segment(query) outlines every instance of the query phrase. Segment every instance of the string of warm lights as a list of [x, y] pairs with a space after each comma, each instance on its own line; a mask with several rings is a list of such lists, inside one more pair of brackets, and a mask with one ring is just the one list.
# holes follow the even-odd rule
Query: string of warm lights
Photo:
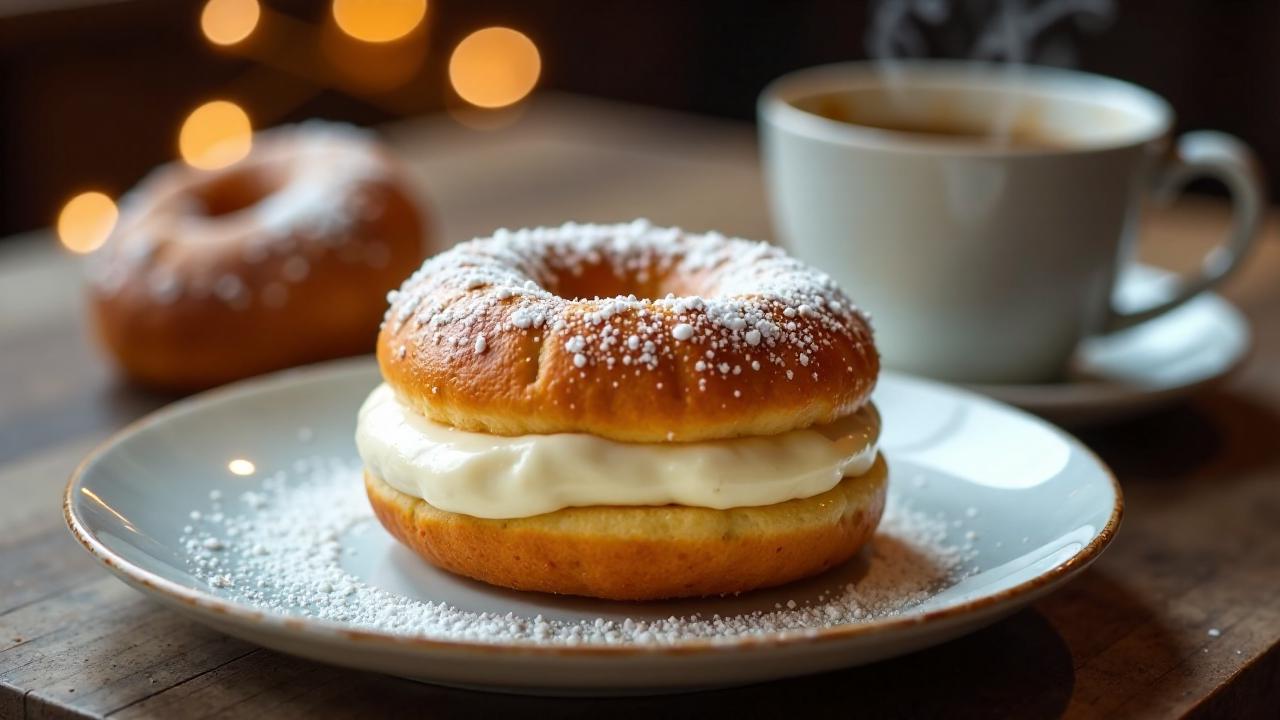
[[[299, 77], [318, 88], [335, 87], [348, 92], [384, 92], [391, 87], [408, 83], [419, 72], [421, 58], [425, 56], [427, 0], [331, 0], [329, 17], [333, 27], [315, 28], [266, 8], [257, 0], [206, 0], [199, 17], [202, 34], [213, 45]], [[453, 93], [465, 103], [486, 112], [511, 107], [530, 95], [541, 74], [541, 55], [531, 39], [517, 30], [505, 27], [486, 27], [470, 33], [450, 52], [446, 75]], [[247, 110], [230, 99], [216, 99], [199, 105], [188, 114], [178, 130], [177, 155], [189, 166], [204, 170], [223, 169], [245, 158], [251, 150], [254, 125]], [[75, 253], [89, 253], [105, 244], [119, 215], [113, 198], [97, 190], [77, 194], [63, 205], [55, 225], [61, 245]], [[310, 47], [326, 46], [325, 37], [337, 36], [364, 46], [367, 73], [343, 74], [350, 54], [330, 59], [329, 67], [314, 67], [290, 54], [273, 53], [264, 35], [274, 32], [295, 34], [308, 31]], [[298, 46], [299, 37], [289, 37], [290, 53]]]

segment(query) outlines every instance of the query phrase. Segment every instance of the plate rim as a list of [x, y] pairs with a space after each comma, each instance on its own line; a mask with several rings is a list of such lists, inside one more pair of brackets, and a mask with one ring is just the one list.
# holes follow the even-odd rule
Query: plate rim
[[351, 628], [337, 622], [259, 610], [156, 575], [112, 551], [89, 529], [74, 509], [73, 499], [90, 467], [123, 441], [175, 415], [196, 411], [201, 406], [259, 392], [289, 380], [347, 373], [368, 369], [373, 356], [367, 355], [306, 365], [242, 380], [179, 399], [125, 425], [94, 446], [71, 473], [63, 492], [63, 517], [71, 534], [83, 548], [112, 572], [139, 590], [149, 591], [204, 615], [215, 614], [220, 620], [260, 626], [262, 631], [300, 633], [307, 639], [328, 644], [338, 640], [390, 651], [413, 651], [490, 656], [515, 654], [542, 657], [602, 657], [723, 656], [745, 651], [784, 647], [831, 645], [854, 638], [888, 635], [901, 630], [976, 616], [1027, 599], [1063, 582], [1090, 565], [1112, 541], [1122, 520], [1125, 504], [1122, 489], [1112, 470], [1095, 452], [1071, 434], [1023, 410], [964, 388], [893, 371], [882, 371], [881, 376], [962, 395], [967, 401], [991, 404], [1060, 435], [1094, 461], [1112, 486], [1114, 501], [1107, 521], [1088, 544], [1053, 568], [1010, 587], [950, 606], [915, 614], [803, 631], [791, 630], [739, 637], [732, 640], [692, 639], [672, 645], [556, 645], [523, 641], [493, 642], [441, 639]]

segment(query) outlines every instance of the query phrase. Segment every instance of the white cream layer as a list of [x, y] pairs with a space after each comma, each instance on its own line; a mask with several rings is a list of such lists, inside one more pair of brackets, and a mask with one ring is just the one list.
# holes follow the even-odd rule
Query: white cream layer
[[701, 442], [648, 444], [620, 442], [586, 434], [503, 436], [463, 431], [431, 421], [404, 407], [385, 383], [373, 391], [360, 409], [356, 434], [358, 450], [368, 470], [401, 492], [423, 499], [439, 509], [484, 518], [524, 518], [572, 506], [652, 506], [673, 504], [721, 509], [767, 505], [817, 495], [834, 487], [844, 477], [864, 474], [875, 461], [879, 428], [878, 414], [870, 407], [830, 424], [776, 435]]

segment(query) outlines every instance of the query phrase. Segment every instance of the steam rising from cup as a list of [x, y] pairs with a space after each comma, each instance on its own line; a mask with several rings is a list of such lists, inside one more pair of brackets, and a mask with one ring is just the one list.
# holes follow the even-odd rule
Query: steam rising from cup
[[[1023, 65], [1029, 63], [1070, 67], [1076, 65], [1076, 53], [1069, 33], [1055, 32], [1069, 23], [1081, 32], [1098, 33], [1108, 29], [1115, 17], [1115, 0], [880, 0], [873, 5], [866, 43], [869, 57], [880, 62], [889, 87], [894, 88], [897, 68], [903, 61], [931, 57], [974, 60], [974, 72], [991, 73], [990, 63], [998, 63], [1011, 78], [1019, 74]], [[1018, 101], [1011, 96], [1002, 106], [989, 132], [997, 140], [1008, 137], [1019, 113]]]
[[1048, 36], [1048, 32], [1069, 21], [1083, 32], [1098, 33], [1108, 28], [1114, 20], [1116, 0], [880, 0], [874, 4], [866, 43], [869, 56], [881, 61], [942, 55], [983, 61], [1026, 62], [1063, 66], [1074, 64], [1075, 54], [1069, 43]]

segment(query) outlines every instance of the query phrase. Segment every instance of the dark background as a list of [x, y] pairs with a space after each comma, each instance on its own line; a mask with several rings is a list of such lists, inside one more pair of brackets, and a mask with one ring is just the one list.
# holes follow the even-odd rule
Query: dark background
[[[756, 95], [765, 83], [786, 71], [819, 63], [867, 57], [869, 26], [894, 1], [780, 0], [765, 2], [666, 0], [430, 0], [425, 25], [390, 55], [361, 59], [380, 70], [408, 62], [407, 80], [394, 90], [377, 89], [348, 71], [360, 63], [326, 56], [325, 41], [334, 35], [326, 1], [262, 0], [274, 18], [239, 49], [213, 47], [199, 33], [201, 3], [170, 0], [0, 0], [0, 236], [50, 224], [62, 202], [78, 191], [97, 188], [118, 197], [155, 164], [174, 158], [177, 129], [192, 107], [219, 96], [241, 103], [259, 127], [317, 116], [368, 124], [435, 111], [458, 102], [449, 91], [444, 71], [451, 48], [473, 30], [490, 25], [512, 26], [534, 39], [544, 62], [539, 86], [750, 121]], [[1272, 0], [1092, 0], [1114, 10], [1107, 16], [1077, 12], [1049, 25], [1027, 49], [1031, 61], [1074, 66], [1140, 83], [1167, 97], [1179, 113], [1179, 129], [1216, 128], [1240, 135], [1259, 152], [1273, 176], [1280, 172], [1280, 4]], [[950, 7], [946, 23], [916, 23], [929, 56], [964, 56], [977, 33], [1004, 6], [997, 0], [900, 0], [907, 5]], [[348, 68], [347, 77], [324, 69], [327, 63]], [[1072, 0], [1024, 0], [1029, 5]]]

